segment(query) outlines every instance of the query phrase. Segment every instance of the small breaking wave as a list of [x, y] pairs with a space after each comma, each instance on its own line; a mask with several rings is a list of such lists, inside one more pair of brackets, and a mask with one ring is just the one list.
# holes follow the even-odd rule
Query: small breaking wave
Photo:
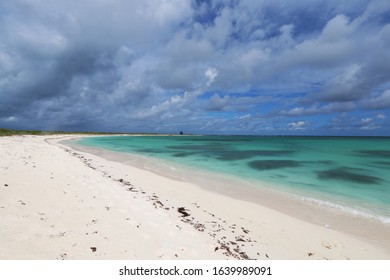
[[329, 201], [319, 199], [310, 197], [294, 195], [294, 197], [306, 202], [320, 206], [338, 210], [351, 215], [364, 218], [366, 219], [370, 219], [375, 220], [384, 224], [390, 224], [390, 217], [382, 215], [371, 213], [366, 212], [349, 206], [344, 205]]

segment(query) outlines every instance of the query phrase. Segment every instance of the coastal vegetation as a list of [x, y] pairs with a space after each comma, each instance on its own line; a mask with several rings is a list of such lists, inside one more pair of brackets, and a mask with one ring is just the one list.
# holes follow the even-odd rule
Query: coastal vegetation
[[14, 130], [2, 128], [0, 128], [0, 136], [4, 136], [19, 135], [26, 135], [24, 134], [33, 135], [37, 135], [42, 134], [42, 131], [36, 130]]
[[60, 134], [109, 134], [125, 134], [123, 133], [117, 133], [97, 132], [81, 132], [56, 131], [52, 131], [32, 130], [17, 130], [2, 128], [0, 128], [0, 136], [4, 136], [21, 135], [41, 135]]

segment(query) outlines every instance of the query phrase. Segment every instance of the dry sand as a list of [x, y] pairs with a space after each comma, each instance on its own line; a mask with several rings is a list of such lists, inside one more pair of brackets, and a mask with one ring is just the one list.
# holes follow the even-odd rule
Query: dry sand
[[[372, 230], [374, 238], [370, 238], [370, 221], [348, 231], [341, 231], [305, 218], [303, 214], [294, 216], [285, 211], [278, 211], [260, 204], [207, 190], [207, 186], [179, 180], [86, 152], [82, 152], [61, 144], [60, 140], [69, 139], [75, 136], [22, 136], [0, 137], [0, 259], [248, 259], [390, 259], [389, 225], [376, 225]], [[313, 214], [308, 216], [314, 217], [318, 210], [313, 209]]]

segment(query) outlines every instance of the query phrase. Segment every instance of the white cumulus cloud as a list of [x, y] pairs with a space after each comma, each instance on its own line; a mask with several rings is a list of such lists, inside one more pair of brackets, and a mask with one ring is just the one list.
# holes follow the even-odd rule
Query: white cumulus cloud
[[308, 124], [306, 122], [302, 121], [297, 121], [299, 122], [293, 122], [288, 124], [287, 126], [289, 130], [293, 131], [302, 130], [306, 129], [306, 128]]

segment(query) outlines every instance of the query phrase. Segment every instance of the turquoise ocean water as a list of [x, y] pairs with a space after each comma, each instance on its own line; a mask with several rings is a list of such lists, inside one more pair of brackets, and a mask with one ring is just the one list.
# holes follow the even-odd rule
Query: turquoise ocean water
[[342, 137], [291, 137], [223, 136], [113, 136], [111, 137], [94, 137], [81, 139], [77, 142], [83, 145], [92, 146], [123, 153], [131, 153], [149, 157], [153, 157], [199, 169], [238, 177], [259, 186], [265, 186], [260, 182], [267, 182], [267, 187], [277, 189], [286, 193], [290, 193], [315, 203], [343, 210], [379, 220], [385, 223], [390, 223], [390, 138]]

